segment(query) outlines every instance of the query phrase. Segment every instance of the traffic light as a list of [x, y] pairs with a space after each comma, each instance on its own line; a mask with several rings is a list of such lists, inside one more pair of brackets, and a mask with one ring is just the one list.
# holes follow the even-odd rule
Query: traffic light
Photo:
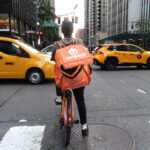
[[36, 35], [43, 35], [43, 31], [38, 31], [37, 30]]
[[39, 32], [37, 30], [36, 35], [39, 35]]
[[74, 23], [74, 16], [72, 16], [72, 23]]
[[75, 23], [78, 23], [78, 17], [75, 17]]
[[62, 18], [58, 17], [58, 24], [61, 24], [61, 19]]
[[132, 29], [134, 29], [134, 25], [132, 23], [131, 28]]

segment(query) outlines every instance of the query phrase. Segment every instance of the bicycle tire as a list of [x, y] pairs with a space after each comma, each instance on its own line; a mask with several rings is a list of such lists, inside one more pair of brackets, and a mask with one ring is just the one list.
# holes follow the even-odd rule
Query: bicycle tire
[[70, 140], [71, 128], [70, 126], [65, 126], [64, 133], [65, 131], [64, 136], [65, 134], [64, 141], [64, 146], [66, 147], [70, 144]]
[[72, 95], [71, 90], [70, 92], [69, 90], [65, 92], [65, 97], [67, 101], [66, 100], [66, 104], [65, 102], [63, 106], [64, 107], [63, 111], [66, 112], [66, 116], [64, 113], [63, 116], [64, 114], [63, 119], [65, 120], [64, 123], [64, 146], [67, 147], [70, 143], [71, 128], [73, 125], [73, 123], [72, 122], [68, 122], [68, 118], [71, 117], [72, 119]]

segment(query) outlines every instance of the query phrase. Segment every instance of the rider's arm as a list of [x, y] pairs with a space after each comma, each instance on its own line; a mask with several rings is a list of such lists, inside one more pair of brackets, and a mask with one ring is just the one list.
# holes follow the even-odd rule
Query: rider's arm
[[53, 45], [52, 55], [51, 60], [51, 61], [55, 61], [55, 57], [56, 51], [58, 48], [58, 44], [55, 42]]

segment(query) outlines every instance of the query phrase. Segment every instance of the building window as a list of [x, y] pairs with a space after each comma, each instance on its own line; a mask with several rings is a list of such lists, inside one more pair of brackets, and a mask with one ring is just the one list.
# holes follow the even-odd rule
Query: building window
[[9, 23], [9, 15], [7, 14], [0, 14], [0, 31], [9, 31], [10, 26]]
[[11, 31], [15, 33], [18, 33], [17, 20], [16, 21], [15, 17], [11, 16]]

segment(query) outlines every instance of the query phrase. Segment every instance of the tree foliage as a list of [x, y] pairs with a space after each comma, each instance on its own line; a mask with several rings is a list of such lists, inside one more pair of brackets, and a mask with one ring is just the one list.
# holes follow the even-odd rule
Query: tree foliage
[[44, 43], [45, 46], [51, 44], [55, 41], [60, 39], [59, 34], [59, 30], [57, 24], [55, 27], [47, 26], [48, 27], [43, 26], [45, 22], [51, 23], [55, 23], [54, 22], [56, 16], [54, 12], [54, 9], [50, 4], [49, 2], [46, 6], [41, 6], [39, 7], [38, 20], [40, 23], [39, 30], [43, 31], [43, 34], [42, 39]]

